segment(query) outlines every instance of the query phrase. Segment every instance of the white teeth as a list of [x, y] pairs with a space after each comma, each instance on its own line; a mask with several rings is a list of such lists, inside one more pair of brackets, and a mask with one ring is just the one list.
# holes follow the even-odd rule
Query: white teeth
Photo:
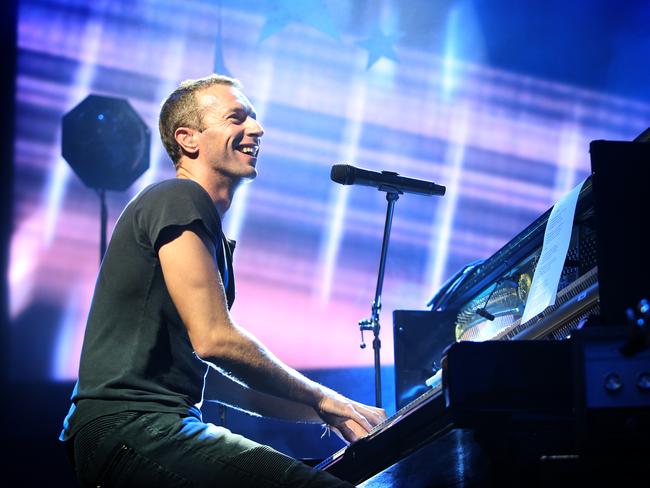
[[246, 154], [254, 155], [257, 153], [257, 149], [259, 148], [255, 147], [245, 146], [240, 149], [240, 151]]

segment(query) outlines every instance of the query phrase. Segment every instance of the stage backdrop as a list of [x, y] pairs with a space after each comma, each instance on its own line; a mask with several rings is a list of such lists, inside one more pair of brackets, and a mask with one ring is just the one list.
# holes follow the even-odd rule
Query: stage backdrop
[[19, 6], [14, 228], [10, 260], [12, 379], [75, 380], [84, 328], [99, 264], [99, 197], [79, 180], [61, 156], [61, 118], [90, 94], [124, 97], [152, 130], [150, 169], [126, 191], [108, 193], [109, 233], [125, 204], [146, 185], [174, 175], [157, 135], [159, 102], [182, 80], [219, 71], [241, 79], [265, 129], [258, 166], [259, 178], [240, 190], [223, 226], [238, 243], [235, 259], [238, 292], [233, 315], [290, 365], [304, 370], [371, 366], [372, 348], [360, 349], [357, 322], [368, 315], [375, 289], [386, 204], [383, 193], [365, 187], [343, 187], [329, 180], [330, 167], [338, 162], [430, 180], [448, 187], [444, 198], [404, 195], [397, 201], [385, 280], [382, 316], [383, 364], [392, 364], [391, 312], [395, 309], [422, 309], [443, 281], [466, 263], [488, 257], [589, 174], [588, 143], [595, 139], [630, 140], [650, 125], [648, 2], [611, 3], [606, 1], [546, 2], [539, 8], [519, 6], [519, 2], [358, 0], [262, 1], [25, 0]]

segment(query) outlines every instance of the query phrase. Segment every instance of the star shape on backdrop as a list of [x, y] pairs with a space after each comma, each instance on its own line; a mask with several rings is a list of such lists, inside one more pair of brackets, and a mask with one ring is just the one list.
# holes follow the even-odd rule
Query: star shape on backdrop
[[386, 58], [396, 62], [398, 62], [398, 58], [394, 50], [394, 44], [405, 34], [401, 33], [385, 34], [379, 27], [375, 27], [371, 32], [368, 38], [357, 42], [357, 45], [368, 51], [368, 60], [366, 69], [370, 69], [374, 63], [378, 61], [381, 58]]
[[294, 23], [301, 23], [309, 26], [337, 40], [340, 40], [340, 32], [324, 0], [269, 0], [267, 20], [262, 28], [258, 41], [260, 42], [284, 29], [288, 25]]
[[[258, 39], [258, 43], [278, 33], [291, 24], [304, 24], [340, 42], [341, 34], [332, 14], [326, 5], [325, 0], [267, 0], [266, 5], [266, 21], [262, 28]], [[367, 38], [356, 42], [358, 46], [366, 50], [368, 54], [366, 70], [370, 69], [379, 59], [384, 58], [397, 62], [399, 61], [394, 49], [394, 46], [404, 34], [398, 33], [385, 34], [379, 26], [375, 26]], [[220, 10], [214, 62], [214, 69], [216, 73], [229, 74], [225, 64], [222, 46], [221, 23], [221, 2], [219, 2]]]

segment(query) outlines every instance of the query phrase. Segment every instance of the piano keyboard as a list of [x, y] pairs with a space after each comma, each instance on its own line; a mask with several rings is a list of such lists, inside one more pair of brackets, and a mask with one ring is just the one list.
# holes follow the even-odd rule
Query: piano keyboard
[[[442, 368], [426, 382], [431, 388], [410, 402], [384, 421], [373, 428], [363, 440], [374, 438], [382, 432], [389, 429], [404, 418], [417, 410], [422, 406], [426, 404], [434, 397], [441, 393], [442, 389]], [[356, 443], [353, 443], [342, 448], [316, 466], [319, 470], [340, 458], [348, 449], [353, 447]]]

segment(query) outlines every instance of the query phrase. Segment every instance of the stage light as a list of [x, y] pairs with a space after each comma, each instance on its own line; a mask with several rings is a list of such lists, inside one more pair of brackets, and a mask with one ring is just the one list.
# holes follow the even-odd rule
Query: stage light
[[149, 168], [150, 130], [131, 106], [126, 99], [95, 95], [90, 95], [63, 117], [62, 128], [62, 155], [84, 184], [94, 189], [105, 190], [124, 191]]
[[105, 198], [105, 190], [124, 191], [140, 176], [148, 169], [150, 152], [150, 130], [131, 106], [126, 99], [91, 94], [62, 118], [62, 155], [85, 185], [96, 190], [101, 201], [101, 225], [100, 262], [106, 250], [106, 240], [107, 210]]

